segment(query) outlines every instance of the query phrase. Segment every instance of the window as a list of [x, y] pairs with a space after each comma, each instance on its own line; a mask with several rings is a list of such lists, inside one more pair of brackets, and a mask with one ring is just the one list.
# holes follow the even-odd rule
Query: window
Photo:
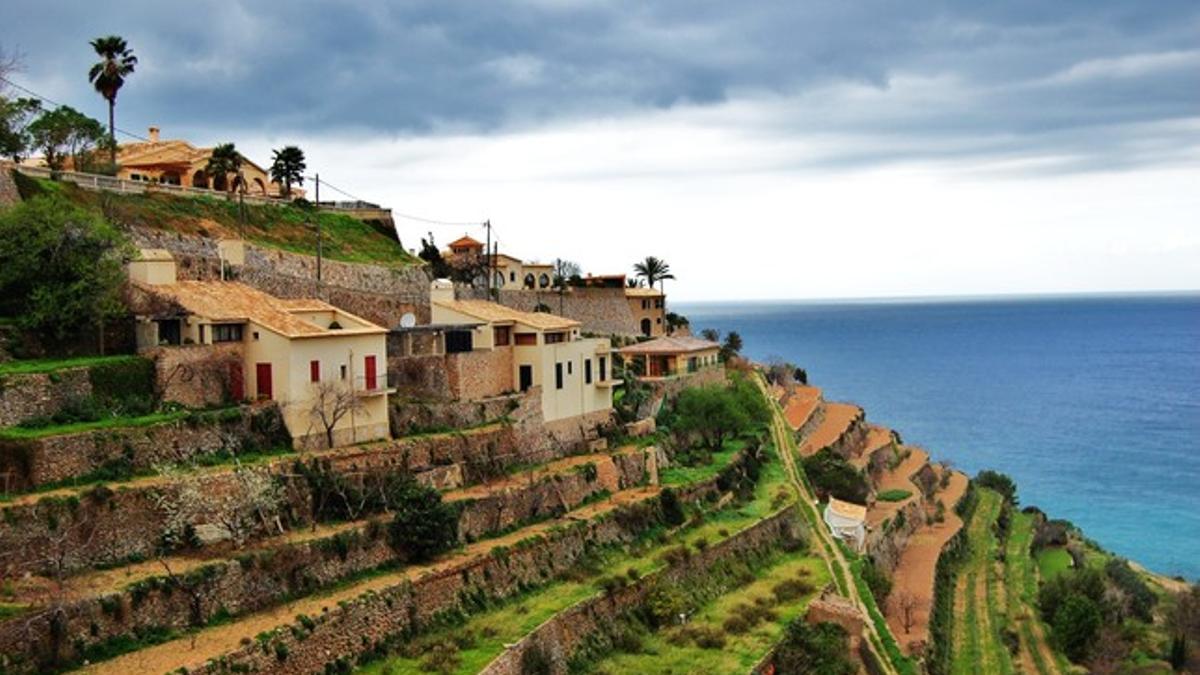
[[243, 326], [240, 324], [214, 324], [212, 327], [212, 339], [214, 343], [231, 342], [240, 342], [243, 338]]
[[568, 363], [567, 361], [567, 374], [572, 376], [573, 372], [573, 361], [569, 361]]
[[310, 361], [310, 382], [315, 383], [320, 383], [320, 363], [317, 359]]
[[515, 344], [519, 346], [533, 346], [537, 344], [537, 333], [517, 333], [515, 336]]
[[591, 359], [584, 359], [584, 376], [586, 384], [592, 384], [592, 363]]
[[509, 276], [509, 281], [511, 282], [515, 282], [515, 276], [516, 278], [515, 272], [510, 271]]
[[340, 379], [344, 381], [347, 377], [347, 366], [343, 364], [340, 367]]
[[510, 344], [511, 340], [511, 327], [504, 326], [502, 327], [495, 327], [493, 331], [494, 346], [506, 346]]
[[538, 277], [538, 281], [539, 287], [544, 288], [548, 287], [550, 284], [550, 279], [548, 275], [544, 273]]
[[524, 280], [524, 286], [529, 289], [533, 289], [535, 286], [535, 279], [534, 274], [530, 273], [525, 275]]
[[471, 331], [459, 330], [446, 331], [445, 338], [445, 345], [446, 353], [459, 353], [472, 351], [473, 347], [473, 335]]
[[206, 324], [199, 324], [198, 328], [199, 334], [198, 344], [205, 344], [206, 342], [205, 338], [206, 328]]
[[559, 332], [555, 332], [553, 333], [546, 333], [544, 340], [545, 344], [554, 344], [561, 343], [565, 341], [565, 333]]
[[649, 309], [649, 301], [645, 299], [641, 300], [642, 309], [645, 310]]
[[255, 331], [252, 334], [252, 336], [254, 341], [258, 341], [259, 339], [259, 332]]
[[599, 380], [603, 382], [603, 381], [607, 380], [607, 358], [602, 355], [599, 359]]
[[563, 370], [563, 363], [555, 363], [555, 373], [556, 389], [562, 390], [564, 385]]

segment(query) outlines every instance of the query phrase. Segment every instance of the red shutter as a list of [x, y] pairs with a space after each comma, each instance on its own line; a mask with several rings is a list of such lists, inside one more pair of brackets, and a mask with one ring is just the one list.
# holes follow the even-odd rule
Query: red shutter
[[365, 356], [365, 389], [368, 391], [373, 391], [377, 388], [376, 365], [376, 359], [375, 355]]
[[314, 383], [320, 382], [320, 362], [317, 360], [312, 360], [310, 363], [310, 381]]

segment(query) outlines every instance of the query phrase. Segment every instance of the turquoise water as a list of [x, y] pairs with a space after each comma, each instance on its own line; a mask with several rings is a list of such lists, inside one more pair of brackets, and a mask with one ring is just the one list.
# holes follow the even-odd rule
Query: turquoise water
[[694, 329], [739, 330], [745, 341], [745, 354], [757, 360], [779, 355], [806, 368], [813, 383], [825, 389], [826, 399], [852, 401], [865, 407], [869, 419], [899, 431], [906, 442], [918, 444], [972, 474], [983, 468], [1002, 470], [1018, 480], [1022, 505], [1036, 504], [1054, 517], [1068, 518], [1108, 549], [1165, 573], [1200, 579], [1200, 295], [971, 300], [679, 304], [671, 308], [688, 316]]

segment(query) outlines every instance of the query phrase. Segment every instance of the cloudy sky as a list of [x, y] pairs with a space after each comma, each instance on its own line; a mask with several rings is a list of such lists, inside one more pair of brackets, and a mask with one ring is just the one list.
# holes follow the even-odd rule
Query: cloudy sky
[[[141, 62], [118, 99], [117, 126], [138, 133], [157, 123], [165, 136], [204, 144], [231, 141], [262, 164], [273, 147], [295, 143], [307, 150], [311, 169], [339, 188], [403, 212], [448, 221], [493, 221], [503, 250], [529, 259], [569, 258], [595, 273], [625, 272], [646, 254], [667, 258], [679, 280], [667, 288], [679, 299], [789, 298], [1198, 289], [1200, 279], [1200, 4], [1189, 2], [759, 2], [540, 0], [471, 2], [146, 2], [111, 0], [107, 2], [6, 2], [0, 13], [0, 46], [24, 55], [18, 83], [103, 119], [104, 103], [86, 82], [92, 37], [116, 32], [127, 38]], [[410, 248], [430, 230], [441, 243], [482, 228], [398, 220], [400, 235]]]

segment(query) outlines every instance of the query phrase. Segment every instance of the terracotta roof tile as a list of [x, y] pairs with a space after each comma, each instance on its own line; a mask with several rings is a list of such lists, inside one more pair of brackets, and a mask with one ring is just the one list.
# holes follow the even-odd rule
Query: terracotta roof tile
[[623, 354], [677, 354], [697, 352], [721, 348], [718, 343], [689, 336], [671, 336], [662, 337], [628, 346], [618, 350]]
[[517, 310], [493, 302], [482, 300], [434, 301], [438, 306], [489, 322], [511, 322], [524, 324], [539, 330], [563, 330], [579, 326], [581, 322], [552, 314], [540, 312], [534, 313]]

